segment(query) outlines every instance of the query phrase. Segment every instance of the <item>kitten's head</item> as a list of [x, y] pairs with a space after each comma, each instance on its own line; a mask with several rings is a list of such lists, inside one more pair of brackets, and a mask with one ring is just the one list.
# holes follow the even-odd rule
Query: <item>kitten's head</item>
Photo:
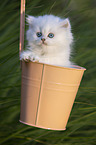
[[52, 47], [56, 47], [60, 46], [59, 47], [63, 45], [63, 47], [68, 47], [72, 42], [73, 36], [72, 38], [71, 28], [70, 24], [69, 19], [62, 19], [56, 16], [50, 15], [43, 15], [45, 16], [40, 16], [36, 17], [30, 16], [27, 17], [27, 21], [29, 25], [29, 29], [27, 31], [27, 36], [28, 44], [30, 48], [35, 47], [39, 49], [42, 49], [47, 46], [47, 49], [48, 47], [52, 49]]

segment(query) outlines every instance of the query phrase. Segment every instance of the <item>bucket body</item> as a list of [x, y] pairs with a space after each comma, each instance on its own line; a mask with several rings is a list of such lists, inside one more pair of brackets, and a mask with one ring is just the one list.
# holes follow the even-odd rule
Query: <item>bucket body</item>
[[20, 122], [33, 126], [47, 129], [58, 130], [65, 130], [66, 126], [74, 101], [75, 98], [85, 69], [81, 67], [77, 66], [74, 66], [74, 68], [61, 67], [44, 64], [40, 63], [32, 62], [25, 63], [27, 62], [22, 61], [22, 70], [21, 99], [21, 105]]

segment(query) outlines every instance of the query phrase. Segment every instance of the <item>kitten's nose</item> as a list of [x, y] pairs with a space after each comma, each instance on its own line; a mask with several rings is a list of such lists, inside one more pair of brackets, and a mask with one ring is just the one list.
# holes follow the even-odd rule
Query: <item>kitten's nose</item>
[[45, 38], [41, 38], [42, 42], [46, 41], [45, 40]]

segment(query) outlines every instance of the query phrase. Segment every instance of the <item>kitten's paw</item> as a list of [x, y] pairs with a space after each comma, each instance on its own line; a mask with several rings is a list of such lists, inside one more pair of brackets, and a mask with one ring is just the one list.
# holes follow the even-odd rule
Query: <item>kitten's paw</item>
[[30, 59], [30, 53], [24, 51], [22, 52], [21, 52], [20, 56], [20, 60], [23, 60], [28, 62]]
[[30, 61], [37, 62], [39, 62], [39, 57], [34, 55], [33, 54], [30, 58]]
[[31, 61], [35, 62], [39, 62], [39, 57], [34, 55], [32, 52], [28, 51], [24, 51], [22, 52], [21, 52], [20, 56], [20, 60], [23, 60], [27, 62]]

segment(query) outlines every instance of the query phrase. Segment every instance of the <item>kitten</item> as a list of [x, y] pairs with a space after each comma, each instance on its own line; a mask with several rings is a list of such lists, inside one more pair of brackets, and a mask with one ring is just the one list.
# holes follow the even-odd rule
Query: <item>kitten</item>
[[62, 19], [56, 16], [50, 15], [43, 15], [45, 16], [40, 16], [36, 17], [30, 16], [27, 17], [27, 21], [29, 25], [29, 29], [28, 29], [26, 34], [28, 43], [27, 50], [21, 52], [20, 56], [20, 60], [22, 60], [29, 61], [27, 60], [34, 61], [39, 61], [39, 62], [48, 64], [53, 65], [62, 66], [71, 67], [72, 63], [69, 59], [70, 59], [71, 49], [71, 45], [73, 41], [73, 37], [71, 31], [71, 26], [68, 18], [66, 19]]

